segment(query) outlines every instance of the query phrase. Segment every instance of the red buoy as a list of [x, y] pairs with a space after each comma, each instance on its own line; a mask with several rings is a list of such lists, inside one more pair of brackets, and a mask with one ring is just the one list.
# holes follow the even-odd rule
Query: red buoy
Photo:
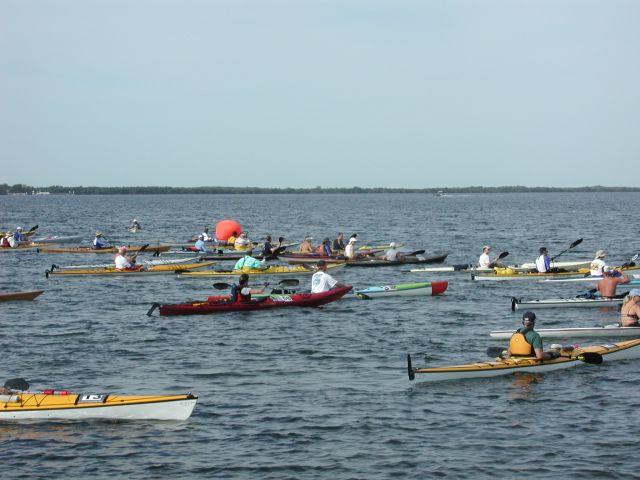
[[226, 240], [235, 232], [238, 236], [242, 231], [242, 227], [237, 221], [233, 220], [223, 220], [217, 223], [215, 231], [215, 237], [219, 240]]

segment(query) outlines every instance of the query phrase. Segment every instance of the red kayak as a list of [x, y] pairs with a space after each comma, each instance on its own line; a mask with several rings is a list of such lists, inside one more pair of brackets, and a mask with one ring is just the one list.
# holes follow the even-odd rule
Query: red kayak
[[202, 302], [194, 302], [179, 304], [154, 304], [147, 313], [150, 317], [154, 309], [159, 308], [160, 316], [220, 313], [242, 311], [248, 311], [287, 307], [317, 307], [338, 300], [351, 290], [351, 285], [319, 293], [295, 293], [270, 296], [245, 302], [230, 302], [228, 298], [218, 299], [214, 297]]

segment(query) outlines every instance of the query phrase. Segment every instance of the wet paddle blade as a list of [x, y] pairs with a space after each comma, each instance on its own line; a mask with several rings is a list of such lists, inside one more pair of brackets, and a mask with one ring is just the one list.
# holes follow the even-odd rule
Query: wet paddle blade
[[22, 378], [13, 378], [15, 379], [10, 379], [5, 382], [4, 387], [10, 390], [14, 390], [25, 391], [29, 389], [29, 383]]

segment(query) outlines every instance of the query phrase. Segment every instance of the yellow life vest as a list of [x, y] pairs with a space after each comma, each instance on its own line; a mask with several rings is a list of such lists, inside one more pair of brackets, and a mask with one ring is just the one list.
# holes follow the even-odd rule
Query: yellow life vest
[[535, 356], [535, 352], [532, 345], [528, 343], [523, 333], [517, 331], [510, 337], [509, 347], [510, 355], [513, 356], [527, 356], [525, 357]]

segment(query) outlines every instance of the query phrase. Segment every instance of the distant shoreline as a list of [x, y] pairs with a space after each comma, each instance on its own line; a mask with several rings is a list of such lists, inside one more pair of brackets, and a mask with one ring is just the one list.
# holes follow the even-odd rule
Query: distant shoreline
[[44, 187], [33, 187], [22, 184], [14, 185], [0, 184], [0, 195], [70, 195], [149, 194], [315, 194], [319, 193], [328, 194], [368, 194], [391, 193], [421, 193], [439, 196], [445, 196], [449, 194], [472, 193], [542, 193], [565, 192], [640, 192], [640, 187], [611, 187], [595, 186], [570, 188], [566, 187], [529, 187], [517, 186], [483, 187], [479, 186], [430, 188], [415, 189], [409, 188], [364, 188], [360, 187], [340, 188], [274, 188], [252, 187], [178, 187], [156, 186], [114, 187], [77, 186], [73, 187], [54, 186]]

